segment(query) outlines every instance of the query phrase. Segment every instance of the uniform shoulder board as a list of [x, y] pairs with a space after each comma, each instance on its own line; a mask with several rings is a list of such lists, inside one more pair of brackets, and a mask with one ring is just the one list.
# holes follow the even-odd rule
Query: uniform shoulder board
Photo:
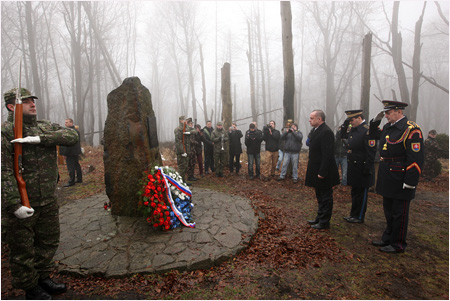
[[415, 128], [421, 129], [420, 128], [420, 126], [416, 123], [413, 121], [407, 121], [407, 123], [410, 127]]
[[369, 129], [370, 128], [369, 125], [365, 124], [364, 123], [364, 128]]

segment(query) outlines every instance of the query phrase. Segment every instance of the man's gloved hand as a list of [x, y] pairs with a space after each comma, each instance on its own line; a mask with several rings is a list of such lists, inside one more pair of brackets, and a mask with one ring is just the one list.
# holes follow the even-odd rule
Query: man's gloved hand
[[17, 218], [22, 219], [30, 217], [34, 214], [34, 210], [33, 208], [29, 208], [25, 206], [21, 206], [20, 208], [15, 211], [14, 210], [14, 214]]
[[11, 143], [22, 143], [35, 144], [39, 144], [41, 141], [39, 136], [29, 136], [22, 138], [18, 138], [11, 141]]
[[184, 153], [180, 156], [184, 157], [187, 157], [187, 153]]
[[373, 120], [374, 121], [378, 121], [382, 120], [383, 116], [384, 118], [385, 113], [386, 112], [383, 111], [379, 112]]
[[183, 132], [183, 134], [188, 135], [192, 134], [189, 132]]
[[350, 123], [350, 120], [348, 119], [346, 119], [342, 125], [343, 128], [347, 128]]
[[403, 189], [407, 189], [405, 188], [410, 189], [414, 189], [417, 187], [410, 185], [409, 185], [405, 183], [403, 183]]

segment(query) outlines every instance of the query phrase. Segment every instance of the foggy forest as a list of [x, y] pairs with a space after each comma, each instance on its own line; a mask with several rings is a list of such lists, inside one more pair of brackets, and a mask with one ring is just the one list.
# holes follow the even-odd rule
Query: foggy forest
[[[351, 2], [294, 1], [290, 2], [264, 1], [208, 1], [50, 2], [2, 2], [1, 7], [1, 89], [2, 93], [18, 85], [19, 62], [22, 62], [21, 83], [37, 96], [38, 119], [47, 119], [63, 125], [66, 118], [72, 118], [79, 127], [83, 142], [89, 145], [99, 145], [107, 113], [107, 95], [129, 77], [137, 76], [150, 91], [157, 122], [159, 142], [174, 141], [173, 129], [178, 125], [178, 116], [193, 117], [203, 128], [206, 120], [222, 121], [221, 69], [226, 62], [231, 64], [232, 119], [244, 132], [252, 121], [257, 121], [259, 129], [273, 119], [281, 128], [287, 109], [283, 101], [287, 93], [293, 92], [293, 118], [304, 134], [309, 132], [308, 114], [315, 109], [325, 110], [327, 124], [334, 129], [345, 120], [345, 110], [362, 108], [362, 83], [363, 39], [371, 32], [370, 88], [366, 120], [373, 118], [382, 108], [381, 100], [392, 99], [410, 103], [406, 116], [420, 125], [425, 134], [432, 129], [449, 134], [449, 1]], [[292, 61], [283, 60], [283, 24], [285, 20], [292, 31]], [[286, 91], [285, 72], [286, 64], [294, 73], [294, 87]], [[2, 121], [8, 112], [2, 104]]]

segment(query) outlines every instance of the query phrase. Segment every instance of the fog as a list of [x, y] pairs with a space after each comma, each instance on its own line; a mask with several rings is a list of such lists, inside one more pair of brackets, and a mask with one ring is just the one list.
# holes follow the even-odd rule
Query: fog
[[[38, 96], [38, 118], [64, 124], [64, 118], [73, 118], [87, 144], [99, 145], [107, 112], [107, 95], [128, 77], [137, 76], [150, 91], [157, 120], [159, 142], [174, 141], [173, 131], [181, 114], [193, 118], [203, 127], [207, 118], [214, 122], [222, 120], [221, 85], [221, 68], [225, 62], [231, 63], [232, 118], [241, 130], [247, 130], [255, 115], [251, 108], [251, 87], [250, 72], [254, 77], [254, 95], [258, 128], [274, 119], [279, 129], [283, 123], [283, 103], [284, 83], [280, 1], [211, 1], [49, 2], [1, 2], [1, 49], [2, 57], [1, 94], [18, 85], [19, 60], [22, 60], [22, 85]], [[372, 32], [370, 110], [366, 120], [374, 117], [382, 108], [381, 99], [395, 99], [411, 103], [411, 99], [403, 99], [398, 72], [394, 64], [392, 26], [394, 2], [311, 2], [291, 2], [295, 83], [294, 120], [305, 135], [311, 130], [308, 121], [310, 112], [315, 109], [324, 109], [327, 123], [334, 129], [345, 120], [344, 110], [361, 108], [362, 43], [365, 35]], [[414, 42], [417, 22], [423, 13], [420, 37], [420, 71], [422, 75], [419, 82], [417, 111], [415, 119], [426, 134], [432, 128], [443, 134], [449, 132], [449, 24], [449, 1], [434, 2], [400, 1], [398, 13], [398, 30], [401, 34], [401, 51], [407, 89], [412, 95]], [[7, 110], [2, 105], [2, 122], [7, 117]]]

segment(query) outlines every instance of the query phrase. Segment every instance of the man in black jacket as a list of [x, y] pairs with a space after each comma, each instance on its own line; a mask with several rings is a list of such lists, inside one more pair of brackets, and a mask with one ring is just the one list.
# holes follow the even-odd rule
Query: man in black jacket
[[[370, 138], [367, 134], [369, 127], [365, 121], [361, 110], [346, 110], [347, 118], [341, 127], [340, 132], [341, 139], [348, 139], [348, 152], [347, 156], [348, 166], [347, 182], [352, 187], [351, 191], [352, 205], [349, 216], [344, 218], [347, 222], [354, 223], [363, 223], [367, 207], [368, 192], [369, 188], [374, 184], [374, 160], [376, 152], [376, 141]], [[348, 131], [349, 124], [351, 124], [351, 129]]]
[[213, 173], [214, 171], [214, 148], [213, 143], [211, 139], [212, 133], [214, 130], [212, 127], [212, 122], [207, 120], [206, 125], [203, 129], [204, 139], [204, 147], [205, 163], [204, 161], [205, 167], [205, 174], [209, 174], [209, 168]]
[[263, 139], [261, 131], [256, 129], [255, 123], [250, 123], [249, 129], [246, 133], [245, 138], [245, 145], [247, 146], [248, 162], [248, 173], [251, 180], [254, 179], [253, 172], [253, 161], [255, 163], [256, 178], [260, 177], [260, 153], [261, 143]]
[[[82, 172], [81, 167], [79, 163], [79, 156], [82, 152], [81, 153], [80, 139], [78, 141], [75, 145], [68, 147], [64, 146], [60, 146], [60, 155], [65, 156], [66, 160], [67, 167], [69, 174], [69, 179], [68, 183], [63, 186], [68, 187], [75, 185], [75, 183], [82, 183]], [[67, 118], [65, 121], [65, 126], [76, 130], [78, 134], [79, 138], [80, 138], [80, 133], [75, 127], [73, 123], [73, 119]], [[75, 176], [76, 173], [76, 178]]]
[[265, 145], [265, 149], [269, 154], [269, 160], [270, 168], [268, 176], [273, 177], [275, 176], [275, 171], [278, 159], [278, 155], [280, 139], [281, 136], [279, 131], [275, 129], [276, 124], [275, 121], [271, 120], [268, 125], [263, 127], [263, 139], [266, 143]]
[[236, 123], [232, 123], [232, 125], [229, 130], [229, 165], [230, 173], [232, 173], [235, 167], [236, 173], [237, 174], [238, 174], [241, 166], [240, 163], [240, 155], [242, 152], [242, 148], [240, 139], [244, 136], [243, 135], [241, 131], [237, 129], [237, 127]]
[[309, 123], [314, 128], [310, 138], [308, 167], [306, 173], [305, 186], [314, 187], [318, 203], [318, 211], [315, 219], [307, 221], [313, 229], [328, 229], [330, 226], [330, 220], [332, 215], [333, 201], [333, 189], [332, 187], [339, 184], [339, 175], [334, 158], [334, 136], [333, 132], [325, 123], [325, 113], [321, 110], [314, 110], [310, 115]]

